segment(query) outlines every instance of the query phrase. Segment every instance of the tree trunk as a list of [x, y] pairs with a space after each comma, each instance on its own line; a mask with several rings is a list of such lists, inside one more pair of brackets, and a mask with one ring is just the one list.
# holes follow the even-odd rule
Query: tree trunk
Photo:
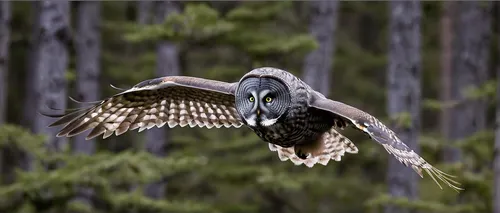
[[497, 73], [496, 78], [497, 82], [496, 101], [496, 123], [495, 138], [494, 153], [493, 166], [494, 178], [493, 201], [493, 213], [500, 213], [500, 65], [497, 68]]
[[450, 130], [447, 122], [450, 116], [450, 111], [448, 105], [451, 101], [450, 97], [451, 81], [452, 73], [451, 75], [452, 53], [452, 47], [453, 31], [452, 25], [451, 18], [453, 11], [453, 1], [446, 1], [442, 3], [442, 8], [440, 24], [441, 28], [440, 36], [441, 44], [441, 80], [440, 97], [441, 103], [445, 104], [441, 107], [441, 116], [440, 120], [441, 130], [441, 134], [445, 136], [448, 135]]
[[[8, 80], [8, 76], [7, 76], [9, 68], [8, 64], [9, 60], [10, 31], [11, 9], [11, 1], [0, 1], [0, 127], [6, 122], [7, 110]], [[5, 155], [8, 150], [6, 149], [0, 149], [0, 172], [2, 172], [1, 176], [3, 183], [7, 183], [13, 173], [12, 170], [12, 165], [6, 162], [9, 162]]]
[[[67, 44], [71, 36], [69, 27], [70, 21], [69, 1], [37, 1], [33, 3], [35, 8], [34, 25], [32, 36], [32, 52], [30, 56], [30, 69], [28, 77], [28, 81], [32, 84], [28, 89], [26, 98], [31, 99], [27, 102], [33, 105], [26, 106], [24, 114], [29, 116], [31, 130], [35, 133], [41, 134], [45, 134], [47, 139], [46, 144], [47, 148], [52, 151], [58, 151], [68, 141], [64, 138], [56, 138], [57, 128], [47, 128], [53, 119], [40, 115], [37, 111], [45, 112], [48, 108], [65, 109], [67, 96], [66, 89], [66, 80], [65, 75], [68, 64], [68, 51]], [[29, 156], [23, 166], [27, 169], [31, 168]]]
[[310, 33], [318, 42], [318, 48], [308, 54], [305, 58], [303, 66], [303, 77], [304, 81], [311, 85], [313, 89], [317, 90], [326, 96], [328, 96], [330, 88], [330, 79], [332, 70], [334, 51], [335, 48], [334, 39], [337, 26], [338, 8], [339, 2], [336, 0], [323, 0], [321, 1], [313, 1], [309, 2], [311, 18], [310, 19], [309, 29]]
[[[157, 62], [156, 74], [158, 77], [163, 76], [180, 75], [179, 60], [179, 53], [177, 45], [171, 42], [162, 40], [164, 41], [158, 41], [156, 48], [157, 58]], [[165, 147], [168, 142], [168, 128], [152, 128], [146, 132], [146, 147], [147, 151], [157, 156], [165, 156]], [[154, 20], [156, 24], [162, 23], [169, 14], [179, 11], [179, 7], [177, 2], [167, 1], [159, 1], [154, 6]], [[158, 199], [165, 196], [165, 182], [161, 180], [157, 182], [147, 185], [145, 190], [145, 194], [150, 197]]]
[[465, 1], [463, 2], [455, 2], [455, 12], [453, 24], [454, 32], [454, 36], [452, 48], [452, 65], [451, 91], [450, 95], [455, 104], [450, 110], [450, 116], [447, 124], [450, 130], [446, 136], [450, 142], [446, 148], [444, 154], [445, 161], [450, 162], [459, 162], [461, 158], [461, 153], [458, 147], [453, 147], [456, 141], [464, 139], [485, 128], [486, 105], [483, 99], [473, 99], [467, 96], [468, 89], [480, 87], [484, 83], [487, 78], [487, 72], [489, 56], [489, 50], [491, 31], [491, 16], [492, 2]]
[[[389, 57], [387, 78], [388, 88], [388, 113], [391, 118], [391, 127], [409, 147], [419, 153], [418, 140], [420, 129], [421, 73], [421, 5], [420, 1], [392, 1], [390, 4], [390, 26]], [[417, 195], [418, 181], [417, 174], [412, 169], [405, 166], [394, 158], [389, 158], [388, 167], [387, 182], [390, 194], [395, 197], [405, 197], [409, 199], [416, 199]], [[410, 212], [409, 210], [398, 206], [388, 205], [385, 210], [386, 213], [393, 213]]]
[[8, 85], [7, 78], [8, 67], [9, 55], [10, 33], [11, 8], [11, 1], [1, 1], [0, 4], [0, 126], [6, 122], [7, 94]]
[[[78, 3], [76, 46], [76, 62], [77, 82], [76, 80], [77, 98], [81, 101], [86, 102], [99, 100], [100, 89], [99, 87], [100, 65], [101, 48], [100, 27], [100, 2], [94, 1], [83, 1]], [[95, 139], [87, 141], [85, 139], [85, 135], [80, 135], [75, 137], [73, 150], [78, 153], [92, 154], [95, 150]], [[82, 107], [87, 105], [83, 104]]]
[[151, 22], [151, 13], [153, 6], [154, 1], [138, 1], [137, 4], [137, 22], [139, 25], [143, 25], [150, 24]]
[[497, 67], [497, 85], [496, 98], [497, 96], [496, 105], [496, 126], [495, 135], [494, 156], [493, 165], [494, 179], [493, 204], [493, 213], [500, 213], [500, 67]]
[[[100, 90], [99, 85], [101, 46], [100, 29], [101, 15], [101, 4], [97, 1], [83, 1], [78, 2], [76, 34], [76, 40], [75, 44], [76, 52], [76, 65], [77, 79], [76, 83], [77, 99], [84, 102], [95, 101], [99, 99]], [[85, 135], [79, 135], [74, 137], [73, 146], [73, 152], [76, 153], [91, 154], [95, 152], [95, 139], [87, 141], [85, 139]], [[84, 188], [79, 188], [79, 195], [76, 199], [91, 206], [90, 196], [92, 196], [92, 190]], [[85, 104], [82, 104], [82, 107], [89, 106]]]
[[[23, 115], [21, 119], [21, 123], [24, 127], [30, 129], [32, 132], [33, 130], [34, 115], [37, 114], [33, 108], [37, 102], [37, 98], [35, 92], [35, 86], [34, 84], [36, 80], [34, 65], [35, 59], [35, 52], [36, 46], [35, 44], [37, 37], [35, 33], [37, 26], [38, 11], [37, 7], [37, 3], [31, 3], [32, 7], [31, 9], [34, 14], [31, 18], [33, 25], [33, 31], [30, 36], [30, 44], [27, 51], [26, 60], [28, 62], [26, 66], [25, 93], [23, 103]], [[27, 162], [23, 162], [23, 169], [26, 165], [25, 164]], [[28, 159], [26, 159], [26, 161], [31, 161]], [[27, 155], [26, 158], [29, 158]]]
[[[314, 89], [326, 96], [329, 96], [330, 86], [330, 79], [332, 70], [334, 53], [335, 46], [334, 41], [337, 25], [339, 1], [335, 0], [323, 0], [319, 1], [312, 1], [304, 3], [308, 6], [310, 16], [309, 25], [309, 33], [315, 38], [318, 45], [318, 48], [307, 54], [305, 58], [304, 57], [302, 79]], [[322, 197], [319, 202], [317, 212], [331, 212], [331, 206], [328, 197]], [[279, 210], [283, 208], [278, 205]]]

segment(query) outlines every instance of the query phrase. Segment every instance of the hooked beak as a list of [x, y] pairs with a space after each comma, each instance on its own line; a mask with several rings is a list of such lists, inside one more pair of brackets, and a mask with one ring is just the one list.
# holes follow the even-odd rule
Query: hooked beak
[[260, 109], [257, 109], [256, 113], [259, 117], [260, 113]]

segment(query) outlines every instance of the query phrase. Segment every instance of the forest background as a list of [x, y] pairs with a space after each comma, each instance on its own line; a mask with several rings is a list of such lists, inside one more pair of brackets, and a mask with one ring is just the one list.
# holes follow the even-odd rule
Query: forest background
[[[475, 1], [462, 2], [414, 1], [377, 2], [367, 1], [177, 1], [101, 1], [0, 1], [0, 212], [117, 212], [260, 212], [292, 213], [301, 212], [333, 213], [384, 212], [388, 213], [431, 212], [500, 212], [500, 127], [496, 124], [500, 119], [499, 44], [499, 3]], [[186, 75], [233, 82], [252, 69], [261, 66], [272, 66], [290, 71], [327, 96], [362, 109], [378, 117], [395, 130], [407, 144], [438, 168], [455, 175], [465, 190], [458, 193], [449, 188], [440, 189], [427, 175], [422, 179], [395, 160], [378, 144], [359, 132], [347, 129], [345, 133], [360, 149], [359, 154], [343, 156], [342, 161], [311, 168], [281, 161], [256, 135], [246, 128], [237, 129], [165, 128], [128, 132], [118, 137], [85, 141], [83, 137], [54, 138], [57, 128], [46, 127], [52, 120], [36, 112], [79, 107], [78, 103], [70, 101], [69, 96], [79, 101], [96, 101], [119, 92], [109, 84], [126, 89], [141, 81], [159, 76]]]

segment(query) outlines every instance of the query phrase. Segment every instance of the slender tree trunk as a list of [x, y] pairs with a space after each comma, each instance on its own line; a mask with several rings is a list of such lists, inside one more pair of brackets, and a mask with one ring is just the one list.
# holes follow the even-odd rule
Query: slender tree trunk
[[[27, 103], [33, 104], [25, 107], [25, 115], [29, 116], [31, 130], [35, 133], [46, 135], [47, 139], [46, 144], [48, 149], [52, 151], [56, 151], [60, 150], [67, 140], [64, 138], [56, 138], [57, 128], [48, 128], [48, 126], [53, 120], [35, 112], [38, 111], [45, 111], [49, 108], [62, 109], [66, 109], [66, 82], [65, 75], [68, 64], [68, 51], [67, 44], [70, 38], [70, 13], [68, 1], [53, 1], [37, 1], [33, 3], [35, 10], [32, 46], [32, 52], [30, 56], [30, 68], [28, 80], [32, 85], [28, 87], [27, 98], [32, 98]], [[30, 156], [23, 165], [27, 169], [31, 169]]]
[[494, 179], [493, 204], [493, 213], [500, 213], [500, 67], [497, 67], [497, 85], [496, 98], [497, 96], [496, 105], [496, 126], [495, 135], [494, 156], [493, 165]]
[[455, 12], [453, 24], [454, 31], [453, 35], [452, 56], [451, 94], [451, 98], [456, 104], [450, 110], [450, 114], [448, 122], [449, 131], [446, 137], [450, 142], [446, 148], [444, 154], [444, 159], [448, 162], [459, 162], [461, 158], [461, 152], [457, 147], [453, 147], [456, 141], [464, 139], [485, 128], [486, 122], [486, 105], [483, 99], [473, 99], [467, 96], [468, 89], [480, 87], [484, 83], [487, 78], [487, 74], [489, 55], [489, 49], [491, 33], [491, 16], [492, 2], [467, 1], [455, 2]]
[[[180, 75], [179, 60], [179, 53], [177, 45], [168, 41], [163, 40], [158, 42], [156, 47], [157, 59], [156, 75], [159, 77], [162, 76]], [[168, 135], [169, 131], [165, 128], [153, 128], [148, 130], [146, 134], [147, 139], [146, 142], [146, 147], [147, 151], [157, 156], [165, 156], [165, 147], [169, 140]], [[174, 12], [178, 12], [179, 10], [178, 2], [168, 1], [155, 2], [154, 9], [154, 21], [158, 24], [163, 22], [168, 15]], [[158, 199], [165, 196], [165, 184], [163, 180], [158, 181], [158, 182], [147, 185], [145, 190], [145, 194], [150, 197]]]
[[[180, 75], [179, 58], [179, 53], [178, 48], [176, 44], [169, 41], [163, 40], [158, 42], [156, 47], [157, 55], [157, 67], [156, 72], [157, 76], [171, 76]], [[155, 17], [154, 21], [158, 24], [162, 23], [169, 14], [175, 13], [179, 13], [179, 2], [173, 1], [162, 1], [156, 2], [155, 9]]]
[[[151, 24], [152, 23], [153, 7], [155, 2], [153, 1], [138, 1], [137, 4], [137, 14], [136, 16], [137, 20], [137, 24], [142, 26]], [[143, 43], [137, 46], [134, 46], [133, 51], [137, 53], [142, 54], [142, 53], [147, 51], [149, 46], [148, 46], [144, 43]], [[132, 44], [128, 46], [132, 47]]]
[[[6, 122], [8, 86], [7, 76], [9, 68], [8, 64], [9, 60], [10, 31], [11, 9], [11, 1], [1, 1], [0, 4], [0, 127]], [[0, 151], [0, 172], [2, 172], [2, 178], [3, 183], [8, 182], [12, 174], [12, 166], [7, 163], [8, 162], [5, 156], [5, 154], [8, 150], [3, 147]]]
[[[152, 10], [154, 5], [154, 1], [137, 1], [136, 4], [136, 20], [138, 25], [146, 25], [151, 24], [151, 18]], [[133, 46], [132, 44], [128, 43], [127, 44], [127, 54], [125, 55], [129, 55], [133, 53], [135, 54], [133, 55], [143, 54], [147, 49], [147, 47], [143, 44], [138, 45], [140, 46]], [[130, 190], [131, 191], [135, 191], [137, 187], [137, 184], [133, 184], [129, 186]], [[135, 138], [138, 138], [138, 134], [136, 134], [131, 137]], [[129, 144], [133, 147], [133, 142]]]
[[444, 105], [441, 110], [441, 116], [440, 120], [441, 128], [441, 134], [445, 136], [449, 134], [449, 127], [447, 121], [449, 120], [450, 114], [448, 106], [451, 100], [450, 97], [451, 81], [452, 73], [451, 75], [452, 53], [452, 46], [453, 32], [451, 19], [453, 7], [454, 2], [450, 1], [444, 1], [442, 4], [443, 6], [441, 14], [440, 26], [441, 30], [440, 34], [441, 46], [441, 90], [440, 97], [441, 101]]
[[493, 202], [492, 200], [493, 206], [493, 213], [500, 213], [500, 66], [497, 65], [497, 73], [496, 78], [497, 82], [496, 99], [496, 126], [495, 135], [494, 152], [493, 167], [494, 177]]
[[[77, 30], [75, 46], [76, 50], [76, 65], [77, 79], [76, 83], [77, 97], [80, 101], [86, 102], [91, 101], [95, 101], [99, 99], [100, 90], [99, 85], [100, 67], [101, 45], [100, 29], [101, 15], [101, 4], [97, 1], [83, 1], [78, 2], [77, 19], [77, 23], [76, 30]], [[91, 154], [95, 152], [95, 139], [87, 141], [85, 139], [85, 135], [79, 135], [74, 137], [73, 146], [73, 152], [76, 153]], [[79, 188], [77, 200], [88, 205], [92, 205], [90, 198], [92, 195], [92, 190], [87, 188]], [[82, 107], [87, 106], [86, 104], [82, 104]]]
[[7, 86], [8, 84], [7, 79], [8, 67], [9, 55], [10, 33], [11, 8], [11, 1], [1, 1], [0, 4], [0, 126], [6, 122], [7, 98]]
[[154, 2], [152, 1], [138, 1], [137, 4], [137, 23], [141, 25], [146, 25], [151, 23], [151, 14]]
[[[322, 0], [318, 1], [312, 1], [304, 3], [308, 6], [310, 16], [309, 25], [309, 32], [316, 40], [319, 47], [305, 56], [303, 64], [303, 80], [315, 89], [326, 96], [328, 96], [330, 91], [330, 85], [335, 45], [335, 34], [337, 25], [339, 1], [335, 0]], [[329, 197], [322, 197], [317, 207], [318, 212], [331, 212]], [[277, 208], [282, 209], [282, 206], [277, 206]]]
[[[388, 89], [388, 113], [392, 119], [391, 126], [404, 142], [412, 149], [418, 152], [418, 137], [420, 130], [421, 72], [421, 5], [420, 1], [393, 1], [389, 3], [390, 5], [390, 30], [388, 71], [387, 75]], [[395, 197], [405, 197], [409, 199], [416, 199], [418, 194], [418, 179], [416, 174], [409, 168], [402, 164], [394, 158], [389, 158], [387, 181], [390, 194]], [[386, 213], [395, 213], [410, 212], [409, 210], [398, 206], [388, 205], [385, 210]], [[405, 121], [401, 122], [400, 118], [404, 118]]]
[[[35, 44], [37, 35], [32, 31], [30, 39], [30, 44], [27, 51], [26, 60], [28, 62], [26, 68], [25, 90], [25, 94], [23, 102], [23, 114], [21, 122], [24, 127], [29, 129], [33, 132], [33, 126], [35, 111], [34, 113], [33, 107], [37, 102], [37, 98], [35, 92], [35, 71], [34, 67], [35, 57], [35, 52], [36, 46]], [[37, 3], [33, 3], [32, 6], [31, 11], [34, 15], [32, 16], [31, 20], [33, 24], [33, 30], [34, 32], [38, 25], [37, 22], [38, 14]], [[23, 162], [23, 169], [26, 165], [25, 164], [27, 162]], [[26, 161], [30, 161], [28, 155]]]
[[[100, 15], [101, 6], [99, 1], [83, 1], [78, 3], [78, 8], [76, 44], [76, 60], [77, 82], [76, 81], [77, 96], [80, 101], [86, 102], [99, 100], [100, 89], [99, 85], [100, 67], [101, 47], [100, 24], [101, 20]], [[95, 150], [95, 139], [87, 141], [85, 139], [85, 135], [75, 136], [73, 151], [79, 153], [92, 154]], [[84, 104], [81, 106], [88, 106]]]
[[[111, 137], [106, 139], [107, 148], [113, 152], [120, 152], [129, 149], [135, 149], [136, 145], [143, 139], [137, 133], [137, 131], [129, 133], [127, 137]], [[136, 61], [138, 57], [141, 53], [137, 51], [137, 50], [133, 44], [127, 41], [123, 40], [121, 43], [124, 48], [123, 49], [122, 53], [120, 53], [120, 57], [123, 58], [124, 62], [131, 65]], [[146, 3], [147, 2], [151, 2], [153, 1], [142, 0], [138, 1], [129, 1], [125, 2], [124, 11], [125, 13], [123, 18], [127, 21], [135, 21], [137, 17], [133, 14], [141, 11], [137, 9], [137, 5], [142, 2]]]
[[309, 4], [311, 13], [311, 17], [309, 27], [310, 34], [318, 41], [318, 48], [308, 54], [305, 58], [303, 66], [303, 77], [304, 81], [311, 85], [313, 89], [317, 90], [326, 96], [328, 96], [330, 88], [330, 80], [332, 69], [334, 52], [335, 46], [334, 39], [337, 26], [338, 8], [339, 2], [336, 0], [323, 0], [319, 1], [310, 1]]

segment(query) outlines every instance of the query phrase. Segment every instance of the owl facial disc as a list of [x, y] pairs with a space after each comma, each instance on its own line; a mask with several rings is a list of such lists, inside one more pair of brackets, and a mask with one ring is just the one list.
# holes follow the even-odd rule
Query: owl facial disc
[[241, 116], [248, 126], [253, 127], [268, 127], [275, 124], [281, 116], [285, 114], [287, 109], [290, 104], [290, 96], [287, 87], [281, 82], [273, 78], [265, 77], [249, 77], [242, 80], [236, 92], [236, 107]]

